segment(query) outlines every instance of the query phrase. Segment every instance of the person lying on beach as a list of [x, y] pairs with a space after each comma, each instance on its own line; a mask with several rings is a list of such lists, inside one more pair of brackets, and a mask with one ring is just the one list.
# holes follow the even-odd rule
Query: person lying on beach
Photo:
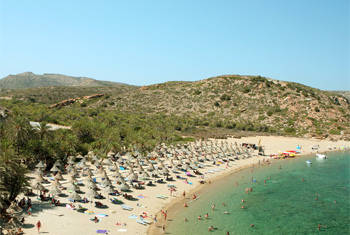
[[124, 223], [121, 223], [117, 222], [116, 225], [126, 226], [128, 224]]

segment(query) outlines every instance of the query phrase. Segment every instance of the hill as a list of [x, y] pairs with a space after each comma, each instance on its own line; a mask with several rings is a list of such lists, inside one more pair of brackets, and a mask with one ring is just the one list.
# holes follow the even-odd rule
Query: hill
[[121, 83], [117, 83], [105, 81], [99, 81], [91, 78], [81, 77], [75, 77], [57, 74], [48, 74], [38, 75], [31, 72], [27, 72], [15, 75], [10, 75], [0, 79], [0, 89], [22, 89], [38, 87], [48, 87], [67, 86], [92, 87], [103, 86], [118, 85]]
[[275, 80], [257, 76], [224, 75], [194, 82], [169, 82], [143, 87], [125, 94], [112, 95], [109, 99], [95, 103], [90, 104], [91, 107], [105, 106], [109, 109], [116, 109], [128, 112], [157, 113], [163, 113], [167, 115], [176, 115], [187, 119], [188, 123], [178, 128], [185, 130], [188, 126], [217, 127], [223, 127], [231, 129], [250, 131], [269, 132], [302, 136], [325, 138], [332, 136], [340, 137], [341, 134], [350, 133], [349, 125], [350, 121], [349, 102], [346, 97], [332, 92], [323, 91], [300, 84]]
[[[259, 76], [224, 75], [193, 82], [174, 81], [142, 87], [128, 86], [110, 87], [106, 86], [85, 88], [79, 87], [57, 87], [53, 89], [35, 88], [8, 92], [1, 95], [36, 103], [46, 103], [46, 108], [65, 99], [71, 99], [98, 93], [107, 94], [102, 98], [98, 98], [87, 101], [81, 100], [69, 104], [66, 108], [73, 111], [85, 112], [92, 117], [99, 112], [117, 112], [134, 115], [165, 115], [173, 118], [175, 130], [179, 131], [188, 136], [199, 136], [198, 133], [210, 132], [212, 136], [220, 132], [226, 135], [233, 132], [244, 131], [249, 131], [270, 134], [300, 136], [333, 139], [350, 139], [350, 124], [349, 100], [341, 94], [329, 91], [324, 91], [296, 83], [275, 80]], [[64, 124], [72, 125], [68, 118]], [[58, 100], [57, 96], [64, 99]]]

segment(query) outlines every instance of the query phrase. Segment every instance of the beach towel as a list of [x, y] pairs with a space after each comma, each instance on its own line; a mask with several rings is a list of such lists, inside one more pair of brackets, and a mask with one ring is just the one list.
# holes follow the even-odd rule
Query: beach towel
[[127, 232], [127, 229], [119, 229], [116, 231], [121, 232]]
[[95, 216], [101, 218], [103, 217], [107, 217], [109, 215], [103, 214], [99, 214]]
[[141, 195], [136, 196], [139, 198], [145, 198], [145, 196]]
[[108, 234], [108, 230], [96, 230], [97, 233], [106, 234]]
[[136, 215], [133, 215], [129, 216], [129, 218], [136, 219], [138, 217]]
[[90, 210], [91, 211], [88, 210], [83, 212], [86, 214], [94, 214], [94, 212]]

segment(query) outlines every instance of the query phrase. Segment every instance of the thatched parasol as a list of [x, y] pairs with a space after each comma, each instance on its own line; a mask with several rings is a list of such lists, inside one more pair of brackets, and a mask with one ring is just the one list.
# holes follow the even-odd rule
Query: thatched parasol
[[46, 165], [41, 161], [34, 167], [39, 168], [46, 168]]
[[57, 167], [59, 166], [54, 165], [50, 170], [52, 172], [60, 171], [61, 170]]
[[61, 184], [57, 178], [56, 180], [51, 183], [51, 186], [57, 186], [57, 187], [61, 186]]
[[61, 190], [56, 186], [52, 186], [49, 191], [49, 193], [53, 195], [53, 196], [56, 195], [60, 195], [61, 194]]
[[81, 197], [77, 192], [73, 191], [73, 192], [69, 194], [68, 198], [75, 201], [80, 200], [81, 200]]
[[54, 178], [58, 180], [60, 180], [64, 179], [62, 176], [60, 170], [55, 176]]
[[81, 190], [80, 189], [80, 188], [74, 184], [70, 184], [67, 188], [67, 190], [76, 191], [76, 192]]
[[126, 183], [122, 183], [122, 184], [118, 186], [118, 190], [119, 189], [122, 191], [129, 191], [130, 189], [130, 188]]

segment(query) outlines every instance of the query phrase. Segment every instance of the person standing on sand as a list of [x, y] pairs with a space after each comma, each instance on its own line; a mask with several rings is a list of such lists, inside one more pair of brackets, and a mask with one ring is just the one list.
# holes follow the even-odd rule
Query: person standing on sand
[[186, 194], [186, 193], [184, 190], [183, 195], [184, 198]]
[[37, 229], [38, 229], [38, 233], [40, 233], [41, 223], [39, 219], [36, 225]]
[[31, 216], [32, 210], [32, 206], [29, 206], [27, 211], [29, 216], [30, 214]]
[[156, 226], [157, 219], [157, 215], [155, 215], [154, 218], [154, 225]]
[[162, 233], [165, 234], [165, 225], [163, 225], [162, 228]]

